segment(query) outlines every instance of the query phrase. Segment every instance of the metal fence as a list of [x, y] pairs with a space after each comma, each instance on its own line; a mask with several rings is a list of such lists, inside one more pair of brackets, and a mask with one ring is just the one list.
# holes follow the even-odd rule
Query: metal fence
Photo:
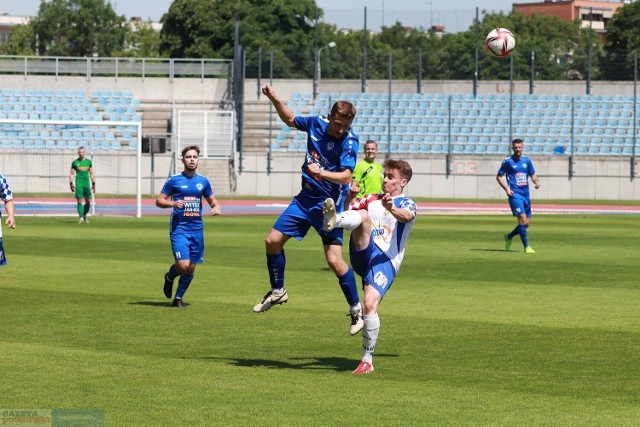
[[116, 79], [120, 77], [161, 78], [166, 78], [171, 81], [177, 78], [230, 78], [233, 74], [233, 61], [224, 59], [177, 59], [155, 58], [112, 58], [90, 57], [83, 58], [75, 57], [21, 56], [12, 56], [0, 55], [0, 74], [21, 74], [25, 76], [45, 75], [52, 76], [84, 76], [88, 82], [94, 77], [112, 77]]

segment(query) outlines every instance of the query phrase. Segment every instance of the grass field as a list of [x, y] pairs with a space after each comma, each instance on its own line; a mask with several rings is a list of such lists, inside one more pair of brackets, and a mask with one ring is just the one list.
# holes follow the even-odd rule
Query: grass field
[[529, 237], [538, 254], [526, 256], [516, 240], [511, 253], [504, 252], [502, 236], [516, 224], [512, 216], [420, 216], [412, 232], [402, 270], [380, 308], [381, 330], [371, 376], [351, 375], [361, 356], [361, 336], [349, 337], [346, 302], [324, 260], [317, 235], [287, 245], [289, 303], [257, 316], [250, 309], [269, 289], [262, 241], [275, 218], [256, 216], [206, 218], [206, 261], [196, 269], [196, 277], [185, 297], [187, 309], [172, 308], [162, 294], [162, 277], [171, 262], [166, 216], [138, 219], [92, 218], [89, 225], [78, 225], [75, 218], [19, 217], [17, 230], [4, 230], [4, 243], [10, 265], [0, 270], [0, 406], [5, 409], [38, 408], [97, 408], [104, 411], [105, 425], [147, 426], [238, 425], [306, 426], [311, 425], [495, 425], [616, 426], [640, 424], [640, 216], [534, 216]]

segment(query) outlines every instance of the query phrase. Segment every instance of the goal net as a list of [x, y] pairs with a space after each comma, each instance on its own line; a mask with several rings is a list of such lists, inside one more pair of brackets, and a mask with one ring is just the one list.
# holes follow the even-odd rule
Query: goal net
[[79, 146], [85, 147], [86, 157], [92, 160], [96, 181], [96, 192], [92, 205], [92, 214], [110, 216], [142, 216], [141, 179], [141, 121], [41, 120], [20, 119], [0, 114], [0, 173], [7, 178], [14, 194], [17, 215], [77, 215], [75, 195], [70, 192], [69, 179], [72, 161], [76, 159]]

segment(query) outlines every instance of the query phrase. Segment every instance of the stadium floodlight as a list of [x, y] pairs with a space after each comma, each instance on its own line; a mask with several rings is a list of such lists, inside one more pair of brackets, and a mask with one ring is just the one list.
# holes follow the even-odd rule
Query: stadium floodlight
[[320, 47], [317, 51], [316, 54], [316, 74], [315, 85], [317, 85], [317, 83], [321, 78], [321, 54], [322, 50], [326, 48], [330, 48], [331, 49], [336, 47], [338, 45], [333, 41], [331, 41], [325, 46]]

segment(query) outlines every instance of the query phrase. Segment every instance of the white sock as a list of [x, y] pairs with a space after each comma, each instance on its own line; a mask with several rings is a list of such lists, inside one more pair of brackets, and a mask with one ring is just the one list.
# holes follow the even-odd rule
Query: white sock
[[352, 230], [356, 229], [362, 222], [362, 218], [359, 212], [355, 210], [347, 210], [337, 215], [336, 228], [341, 228], [345, 229]]
[[379, 333], [380, 325], [380, 321], [377, 313], [372, 315], [364, 315], [364, 328], [362, 332], [363, 340], [363, 353], [362, 360], [367, 362], [371, 364], [374, 351], [377, 340]]

